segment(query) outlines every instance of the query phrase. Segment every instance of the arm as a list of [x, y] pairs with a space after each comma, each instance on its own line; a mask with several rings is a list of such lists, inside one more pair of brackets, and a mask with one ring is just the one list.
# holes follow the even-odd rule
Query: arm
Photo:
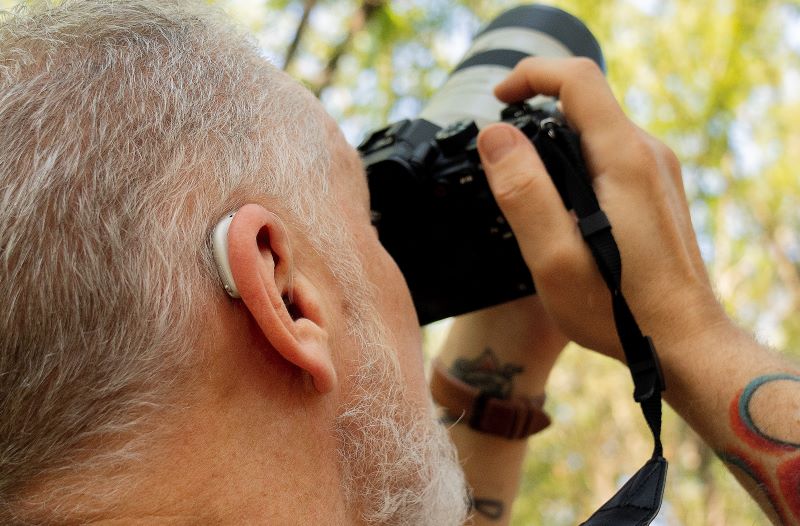
[[679, 342], [665, 347], [660, 353], [667, 377], [666, 399], [687, 422], [694, 428], [725, 463], [776, 525], [800, 525], [800, 369], [759, 344], [732, 324], [710, 330], [691, 341]]
[[[626, 118], [597, 67], [587, 59], [557, 60], [536, 58], [523, 60], [496, 90], [497, 97], [509, 103], [540, 93], [558, 96], [570, 123], [581, 133], [583, 151], [596, 193], [613, 226], [623, 263], [623, 291], [643, 331], [654, 338], [666, 377], [666, 398], [727, 464], [776, 524], [800, 525], [800, 368], [760, 345], [730, 322], [714, 295], [697, 246], [682, 185], [680, 165], [673, 153]], [[516, 234], [545, 309], [566, 335], [582, 345], [622, 360], [607, 292], [571, 215], [563, 209], [556, 191], [539, 158], [524, 136], [512, 127], [498, 123], [483, 130], [478, 145], [493, 193]]]
[[[488, 309], [458, 317], [450, 331], [438, 359], [451, 374], [468, 383], [479, 383], [465, 376], [465, 371], [483, 369], [485, 374], [499, 379], [510, 386], [512, 397], [538, 397], [544, 394], [546, 380], [558, 355], [568, 340], [557, 330], [536, 297], [528, 297]], [[517, 494], [521, 469], [528, 442], [523, 439], [511, 440], [476, 431], [461, 420], [450, 428], [450, 435], [457, 447], [475, 503], [472, 524], [499, 526], [509, 524], [511, 506]]]

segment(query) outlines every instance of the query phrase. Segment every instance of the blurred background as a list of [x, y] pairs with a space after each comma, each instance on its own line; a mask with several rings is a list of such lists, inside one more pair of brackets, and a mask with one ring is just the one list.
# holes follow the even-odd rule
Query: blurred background
[[[800, 168], [800, 0], [561, 0], [544, 2], [565, 9], [583, 20], [601, 43], [607, 62], [609, 83], [631, 118], [673, 148], [683, 163], [685, 182], [705, 261], [728, 312], [770, 346], [800, 358], [800, 177], [796, 171]], [[256, 35], [266, 56], [311, 89], [340, 123], [350, 143], [357, 144], [365, 133], [390, 121], [415, 116], [468, 47], [472, 35], [486, 22], [518, 1], [408, 0], [213, 0]], [[651, 440], [636, 405], [631, 400], [632, 387], [627, 370], [617, 363], [572, 347], [563, 356], [549, 384], [548, 409], [555, 419], [552, 428], [532, 438], [521, 493], [514, 509], [514, 525], [574, 526], [614, 493], [650, 454]], [[671, 464], [665, 503], [657, 525], [736, 526], [768, 524], [766, 519], [707, 447], [668, 408], [663, 433], [666, 455]], [[425, 329], [426, 354], [434, 355], [448, 324], [446, 320]], [[19, 1], [0, 0], [0, 8], [10, 8]]]

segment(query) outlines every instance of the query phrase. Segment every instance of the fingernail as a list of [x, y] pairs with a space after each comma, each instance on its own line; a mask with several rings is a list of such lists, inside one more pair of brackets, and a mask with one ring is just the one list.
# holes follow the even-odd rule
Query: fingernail
[[484, 130], [479, 137], [479, 146], [480, 152], [486, 162], [494, 164], [502, 160], [513, 148], [516, 142], [516, 134], [507, 126], [501, 125], [499, 126], [492, 126]]

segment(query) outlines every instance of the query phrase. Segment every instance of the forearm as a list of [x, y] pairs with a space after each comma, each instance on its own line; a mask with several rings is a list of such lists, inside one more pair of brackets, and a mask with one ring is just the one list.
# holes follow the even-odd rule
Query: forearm
[[[596, 196], [611, 225], [623, 264], [622, 290], [641, 327], [657, 346], [666, 378], [666, 398], [730, 466], [777, 524], [800, 524], [800, 370], [759, 345], [728, 322], [712, 291], [695, 237], [681, 179], [680, 163], [673, 152], [627, 119], [604, 78], [603, 72], [587, 59], [558, 60], [535, 57], [522, 60], [494, 92], [504, 102], [516, 102], [538, 94], [558, 96], [567, 120], [581, 136], [581, 148]], [[537, 284], [537, 293], [558, 325], [573, 341], [611, 356], [622, 357], [613, 327], [612, 310], [605, 283], [573, 217], [566, 211], [539, 155], [520, 131], [503, 123], [483, 127], [477, 143], [489, 184]]]
[[761, 506], [773, 522], [780, 525], [800, 525], [800, 367], [759, 344], [749, 335], [728, 323], [711, 328], [700, 336], [658, 346], [667, 382], [666, 399], [701, 436], [726, 464]]
[[[508, 373], [511, 397], [537, 397], [544, 393], [547, 376], [566, 340], [562, 335], [542, 328], [549, 323], [543, 309], [539, 309], [532, 297], [515, 302], [458, 318], [454, 323], [438, 359], [453, 374], [458, 375], [455, 365], [458, 360], [461, 368], [479, 367], [481, 361], [487, 361]], [[511, 506], [518, 492], [521, 468], [528, 442], [523, 439], [510, 440], [473, 430], [463, 420], [450, 428], [451, 437], [456, 445], [476, 502], [473, 524], [498, 526], [509, 523]]]

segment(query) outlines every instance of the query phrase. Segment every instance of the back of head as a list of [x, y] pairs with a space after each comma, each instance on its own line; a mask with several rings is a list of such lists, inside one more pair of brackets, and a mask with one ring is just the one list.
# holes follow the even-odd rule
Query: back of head
[[[313, 199], [324, 200], [327, 163], [325, 140], [305, 97], [294, 84], [262, 60], [254, 44], [199, 3], [156, 0], [68, 0], [55, 5], [40, 3], [0, 18], [0, 222], [0, 496], [0, 523], [8, 523], [23, 496], [26, 509], [55, 509], [54, 502], [81, 487], [62, 487], [62, 495], [32, 491], [40, 481], [106, 463], [135, 458], [141, 431], [176, 404], [173, 394], [195, 358], [192, 325], [213, 294], [224, 294], [216, 285], [206, 242], [210, 228], [220, 216], [255, 195], [278, 199], [299, 228], [313, 229]], [[317, 182], [300, 179], [297, 174], [320, 174]], [[302, 192], [312, 182], [316, 192]]]

